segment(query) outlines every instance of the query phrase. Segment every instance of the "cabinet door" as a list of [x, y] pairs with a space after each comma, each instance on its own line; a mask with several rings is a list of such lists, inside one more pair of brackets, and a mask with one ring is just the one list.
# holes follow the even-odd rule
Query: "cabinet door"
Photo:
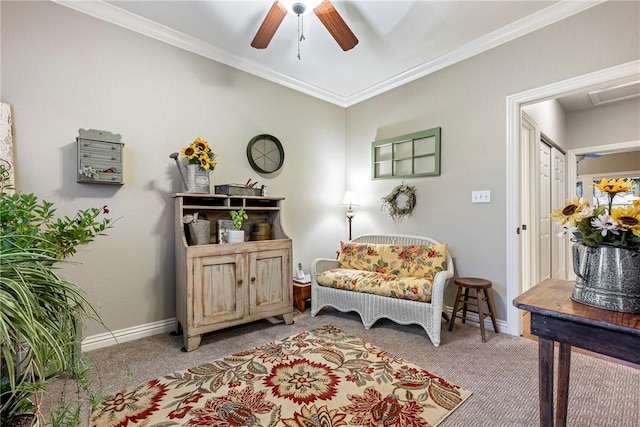
[[194, 265], [193, 307], [194, 317], [194, 326], [199, 327], [243, 318], [245, 307], [243, 295], [247, 286], [245, 272], [244, 257], [240, 254], [233, 254], [195, 258]]
[[250, 252], [249, 257], [250, 302], [250, 312], [253, 313], [292, 306], [291, 298], [292, 286], [288, 269], [290, 252], [286, 249], [278, 249], [255, 252]]

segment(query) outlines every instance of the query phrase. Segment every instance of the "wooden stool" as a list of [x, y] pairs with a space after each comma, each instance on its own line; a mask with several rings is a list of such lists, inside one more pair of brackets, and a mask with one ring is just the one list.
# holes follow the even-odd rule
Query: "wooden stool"
[[[481, 333], [482, 341], [486, 343], [484, 321], [487, 316], [490, 316], [493, 324], [494, 331], [498, 334], [498, 329], [495, 317], [495, 312], [492, 300], [491, 295], [488, 291], [492, 285], [490, 281], [478, 278], [459, 278], [454, 281], [458, 288], [455, 302], [449, 327], [449, 331], [452, 331], [456, 317], [460, 317], [465, 324], [467, 311], [478, 314]], [[482, 302], [486, 302], [489, 311], [485, 313]], [[475, 306], [478, 311], [468, 310], [468, 305]], [[460, 308], [463, 311], [462, 316], [457, 315]], [[470, 290], [474, 291], [472, 296], [468, 294]], [[462, 303], [462, 307], [458, 306]], [[476, 300], [474, 302], [469, 300]]]

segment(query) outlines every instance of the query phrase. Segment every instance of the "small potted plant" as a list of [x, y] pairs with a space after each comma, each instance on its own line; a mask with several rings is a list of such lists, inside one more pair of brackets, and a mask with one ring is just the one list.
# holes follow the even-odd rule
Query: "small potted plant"
[[244, 242], [244, 230], [242, 229], [242, 225], [244, 220], [248, 219], [248, 216], [242, 207], [239, 209], [230, 211], [230, 215], [233, 221], [234, 229], [228, 231], [228, 242], [233, 243]]

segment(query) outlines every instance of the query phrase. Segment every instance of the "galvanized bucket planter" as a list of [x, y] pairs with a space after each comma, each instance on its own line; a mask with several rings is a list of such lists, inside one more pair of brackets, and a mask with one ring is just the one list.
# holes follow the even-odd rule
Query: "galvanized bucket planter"
[[199, 165], [191, 164], [187, 164], [187, 178], [185, 183], [186, 192], [191, 193], [210, 193], [210, 172], [206, 170], [201, 169]]
[[573, 266], [576, 277], [575, 285], [572, 295], [573, 300], [588, 305], [619, 312], [640, 313], [640, 251], [605, 245], [592, 247], [576, 243], [573, 247]]

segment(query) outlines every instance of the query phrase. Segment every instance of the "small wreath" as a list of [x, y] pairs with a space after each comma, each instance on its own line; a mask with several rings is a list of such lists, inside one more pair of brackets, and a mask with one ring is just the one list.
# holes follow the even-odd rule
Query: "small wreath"
[[[387, 209], [390, 216], [395, 222], [397, 218], [409, 215], [413, 212], [416, 204], [416, 187], [402, 183], [401, 185], [396, 186], [390, 194], [382, 198], [383, 204], [382, 209]], [[405, 199], [402, 207], [399, 206], [399, 202], [403, 198]]]

